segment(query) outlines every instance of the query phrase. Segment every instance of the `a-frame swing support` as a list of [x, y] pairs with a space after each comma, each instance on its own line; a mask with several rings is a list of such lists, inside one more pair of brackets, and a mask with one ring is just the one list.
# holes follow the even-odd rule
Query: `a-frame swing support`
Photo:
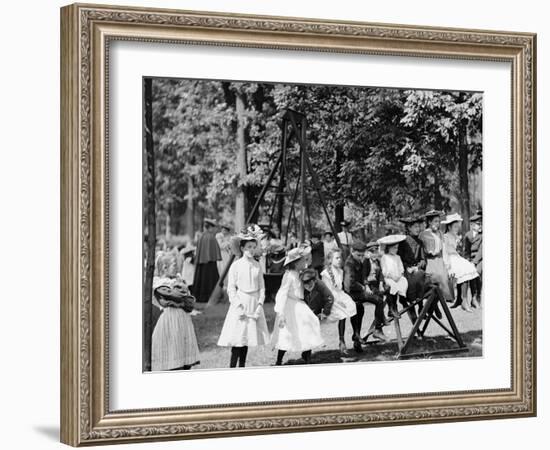
[[[416, 305], [423, 300], [419, 300], [397, 311], [397, 316], [390, 319], [394, 322], [397, 341], [398, 351], [396, 358], [400, 359], [420, 357], [426, 357], [446, 354], [467, 352], [469, 348], [464, 342], [457, 327], [449, 307], [442, 296], [436, 292], [424, 299], [423, 306], [409, 333], [407, 338], [403, 340], [400, 324], [400, 320], [403, 315], [416, 307]], [[419, 330], [423, 336], [431, 320], [438, 324], [452, 340], [456, 342], [457, 346], [445, 349], [432, 350], [428, 350], [417, 352], [411, 352], [411, 347], [416, 334]], [[447, 320], [448, 326], [434, 314], [439, 304]], [[372, 331], [364, 337], [365, 341], [371, 336]], [[370, 341], [367, 343], [373, 343], [377, 341]]]
[[[299, 186], [299, 206], [300, 216], [299, 239], [302, 243], [306, 237], [306, 226], [310, 236], [312, 231], [311, 229], [310, 206], [307, 196], [306, 186], [308, 173], [311, 178], [311, 182], [318, 197], [330, 229], [334, 236], [339, 247], [342, 247], [329, 213], [319, 180], [309, 157], [307, 142], [307, 119], [304, 114], [298, 112], [288, 108], [283, 116], [283, 120], [281, 126], [283, 139], [282, 140], [282, 152], [283, 158], [281, 172], [280, 181], [276, 195], [280, 206], [284, 203], [286, 179], [286, 160], [288, 152], [288, 144], [292, 135], [297, 139], [299, 146], [299, 154], [300, 174], [296, 186], [296, 190], [289, 213], [289, 219], [295, 211], [294, 206], [296, 200]], [[278, 211], [277, 225], [282, 232], [282, 225], [283, 207], [281, 206]], [[290, 227], [287, 226], [285, 237], [286, 244]]]
[[[293, 216], [295, 217], [295, 204], [298, 199], [300, 212], [299, 237], [300, 243], [306, 239], [306, 225], [311, 236], [310, 206], [307, 199], [306, 182], [309, 173], [314, 190], [317, 194], [330, 229], [334, 236], [338, 246], [341, 248], [341, 244], [330, 216], [324, 196], [320, 186], [319, 180], [309, 157], [307, 147], [307, 119], [305, 115], [288, 108], [283, 115], [281, 126], [282, 135], [280, 152], [263, 187], [258, 196], [254, 205], [247, 218], [246, 223], [250, 223], [258, 214], [261, 205], [269, 188], [276, 187], [275, 199], [277, 212], [276, 222], [281, 233], [284, 211], [284, 206], [286, 194], [285, 189], [287, 185], [287, 161], [289, 149], [289, 143], [293, 137], [297, 140], [299, 148], [299, 163], [300, 173], [295, 188], [288, 214], [288, 222], [285, 234], [285, 246], [287, 242]], [[224, 280], [236, 255], [232, 254], [221, 274], [219, 280], [210, 296], [208, 304], [213, 304], [220, 295]], [[279, 181], [277, 186], [272, 186], [273, 181], [279, 171]], [[273, 223], [275, 211], [272, 207], [269, 226]]]

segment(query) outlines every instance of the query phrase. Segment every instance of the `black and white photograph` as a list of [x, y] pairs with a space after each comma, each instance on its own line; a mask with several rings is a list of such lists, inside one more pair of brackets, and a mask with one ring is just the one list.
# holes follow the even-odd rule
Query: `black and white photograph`
[[416, 359], [483, 357], [483, 189], [483, 93], [394, 87], [325, 85], [246, 81], [143, 77], [143, 372], [325, 364], [353, 364]]

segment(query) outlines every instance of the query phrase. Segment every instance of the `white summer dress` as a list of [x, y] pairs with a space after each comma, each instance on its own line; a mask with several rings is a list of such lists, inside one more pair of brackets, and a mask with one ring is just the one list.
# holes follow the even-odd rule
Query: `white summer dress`
[[264, 302], [265, 294], [265, 287], [262, 269], [259, 262], [254, 259], [243, 256], [233, 263], [229, 269], [227, 290], [230, 304], [218, 342], [219, 346], [239, 347], [244, 346], [258, 346], [267, 344], [269, 340], [269, 334], [263, 308], [260, 308], [258, 318], [253, 317], [260, 302]]
[[381, 268], [385, 283], [390, 287], [390, 295], [399, 294], [405, 298], [408, 286], [408, 282], [404, 276], [404, 268], [400, 256], [387, 253], [381, 257]]
[[445, 233], [443, 237], [443, 244], [445, 247], [446, 252], [444, 254], [446, 261], [445, 261], [449, 268], [449, 275], [455, 277], [457, 285], [478, 277], [479, 275], [475, 266], [470, 262], [458, 254], [457, 249], [459, 238], [453, 234], [449, 233]]
[[[301, 352], [313, 349], [322, 345], [323, 341], [321, 336], [320, 323], [318, 318], [304, 301], [304, 290], [297, 271], [293, 270], [288, 270], [284, 273], [281, 286], [276, 295], [275, 304], [275, 311], [277, 315], [272, 336], [272, 343], [275, 348], [280, 350]], [[281, 322], [281, 315], [284, 315], [284, 326]]]
[[326, 267], [321, 273], [322, 280], [331, 291], [334, 297], [334, 302], [332, 306], [330, 314], [326, 319], [330, 321], [339, 321], [356, 315], [357, 311], [356, 305], [352, 298], [343, 290], [343, 270], [340, 268], [336, 268], [332, 267], [330, 270], [333, 276], [332, 277], [328, 269]]

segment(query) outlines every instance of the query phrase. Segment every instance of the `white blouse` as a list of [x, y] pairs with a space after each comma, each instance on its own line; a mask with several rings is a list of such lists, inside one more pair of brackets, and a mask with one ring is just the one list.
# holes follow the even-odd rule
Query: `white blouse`
[[259, 262], [254, 259], [243, 256], [233, 263], [230, 268], [228, 274], [228, 283], [227, 290], [230, 303], [240, 303], [238, 296], [238, 291], [250, 294], [260, 292], [260, 297], [259, 301], [263, 302], [265, 295], [265, 284], [262, 270]]
[[353, 239], [352, 234], [348, 232], [343, 231], [339, 233], [338, 232], [338, 237], [342, 245], [352, 245], [353, 241]]
[[403, 276], [404, 272], [404, 267], [401, 259], [399, 255], [384, 254], [381, 259], [381, 269], [384, 277], [389, 278], [394, 280], [398, 280]]

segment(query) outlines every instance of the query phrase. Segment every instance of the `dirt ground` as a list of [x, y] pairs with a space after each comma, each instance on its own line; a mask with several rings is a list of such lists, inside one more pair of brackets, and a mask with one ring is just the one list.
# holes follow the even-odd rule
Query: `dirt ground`
[[[351, 326], [348, 319], [346, 326], [346, 341], [349, 351], [349, 357], [342, 358], [338, 350], [338, 337], [337, 324], [333, 322], [321, 322], [321, 330], [324, 341], [323, 346], [314, 350], [311, 364], [336, 363], [355, 363], [363, 361], [386, 361], [395, 360], [398, 351], [395, 331], [393, 323], [383, 329], [389, 341], [385, 343], [376, 343], [365, 346], [363, 353], [357, 353], [352, 349]], [[194, 370], [201, 369], [224, 368], [229, 366], [230, 349], [216, 345], [229, 304], [220, 304], [206, 308], [204, 304], [198, 304], [193, 320], [201, 354], [201, 362]], [[475, 309], [472, 314], [458, 308], [451, 311], [463, 339], [468, 348], [466, 352], [433, 355], [429, 358], [468, 357], [482, 356], [482, 331], [483, 309]], [[448, 338], [444, 330], [432, 320], [422, 340], [414, 339], [411, 348], [412, 353], [457, 347], [456, 343]], [[247, 366], [271, 366], [275, 363], [276, 351], [270, 345], [248, 349]], [[272, 332], [275, 317], [272, 303], [267, 303], [264, 309], [269, 329]], [[367, 304], [363, 324], [363, 334], [365, 333], [373, 319], [374, 308]], [[302, 364], [300, 353], [289, 352], [285, 357], [285, 364]], [[405, 314], [400, 321], [403, 337], [406, 338], [412, 326]]]

